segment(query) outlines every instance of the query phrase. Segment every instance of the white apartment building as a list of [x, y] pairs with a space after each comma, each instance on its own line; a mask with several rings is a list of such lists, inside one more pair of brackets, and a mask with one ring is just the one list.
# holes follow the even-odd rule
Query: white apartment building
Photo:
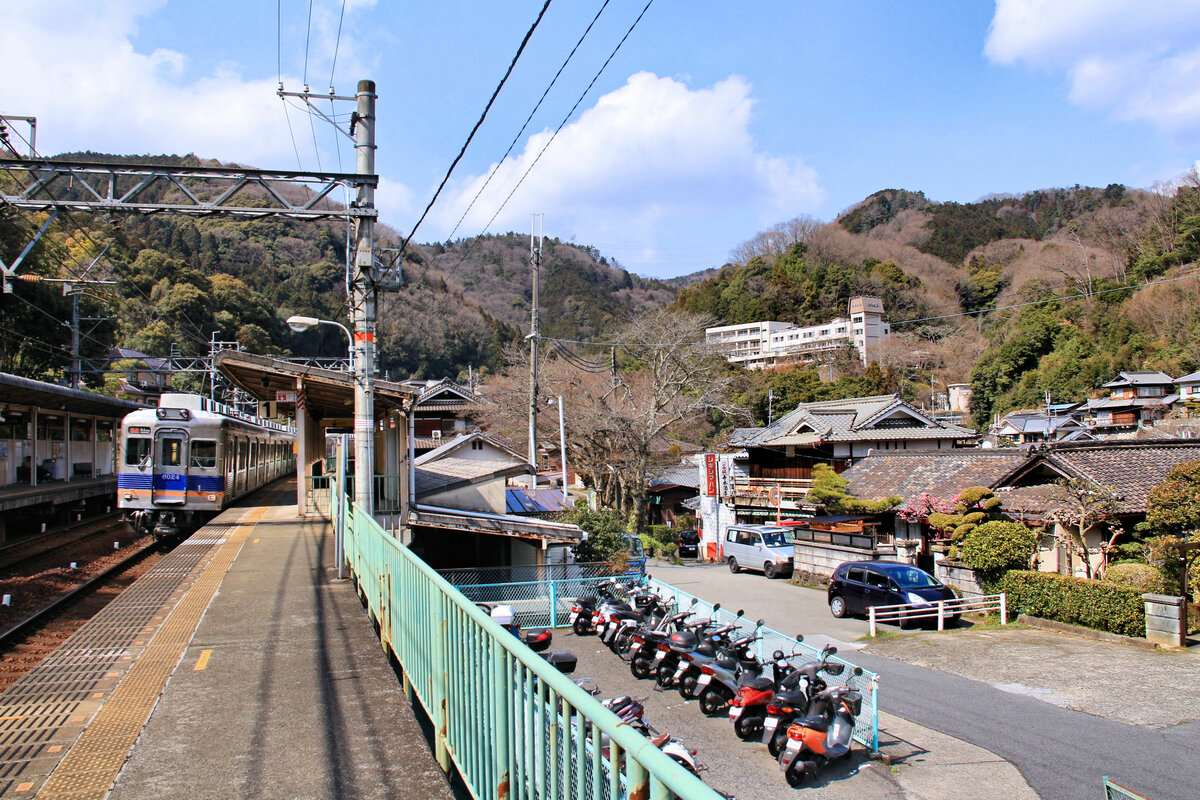
[[856, 347], [864, 364], [868, 362], [870, 346], [890, 336], [890, 325], [882, 319], [884, 309], [880, 297], [853, 297], [848, 303], [848, 316], [837, 318], [827, 324], [803, 327], [776, 321], [768, 321], [710, 328], [706, 329], [706, 342], [721, 348], [729, 361], [751, 368], [765, 368], [800, 362], [821, 360], [821, 356], [851, 343]]

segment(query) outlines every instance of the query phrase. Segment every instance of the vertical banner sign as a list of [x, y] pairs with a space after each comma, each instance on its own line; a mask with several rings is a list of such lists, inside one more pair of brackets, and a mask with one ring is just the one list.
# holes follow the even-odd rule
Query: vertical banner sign
[[735, 494], [732, 479], [732, 461], [730, 456], [727, 455], [719, 460], [718, 482], [718, 493], [720, 497], [731, 497]]
[[704, 454], [705, 468], [705, 478], [706, 476], [704, 496], [713, 496], [717, 494], [717, 458], [716, 454]]

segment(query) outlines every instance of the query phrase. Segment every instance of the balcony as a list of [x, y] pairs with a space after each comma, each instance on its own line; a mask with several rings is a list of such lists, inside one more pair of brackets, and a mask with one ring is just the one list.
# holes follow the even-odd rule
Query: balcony
[[803, 501], [813, 484], [812, 479], [786, 478], [766, 478], [734, 477], [734, 493], [736, 497], [773, 505], [772, 490], [778, 488], [780, 502], [798, 503]]

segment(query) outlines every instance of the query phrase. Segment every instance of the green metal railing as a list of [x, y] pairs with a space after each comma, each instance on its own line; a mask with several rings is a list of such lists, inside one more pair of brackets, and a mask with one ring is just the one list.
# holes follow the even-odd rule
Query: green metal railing
[[1146, 797], [1116, 783], [1111, 780], [1108, 776], [1103, 776], [1104, 800], [1149, 800]]
[[330, 492], [335, 529], [344, 543], [345, 558], [359, 592], [378, 628], [382, 644], [401, 664], [406, 691], [415, 695], [432, 722], [437, 760], [445, 771], [455, 767], [472, 796], [481, 800], [569, 800], [630, 798], [716, 800], [719, 795], [641, 736], [503, 628], [335, 489]]
[[642, 574], [616, 571], [606, 561], [597, 563], [537, 565], [507, 567], [440, 570], [439, 574], [474, 602], [493, 604], [504, 603], [512, 606], [522, 627], [558, 627], [568, 625], [573, 600], [582, 595], [595, 593], [597, 584], [612, 578], [642, 583]]

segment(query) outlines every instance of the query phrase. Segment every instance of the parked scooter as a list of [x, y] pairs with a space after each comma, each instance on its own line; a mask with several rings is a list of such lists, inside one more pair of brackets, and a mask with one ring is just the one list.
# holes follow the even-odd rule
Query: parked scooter
[[692, 626], [669, 637], [667, 651], [660, 647], [656, 657], [658, 663], [655, 669], [656, 680], [661, 689], [676, 686], [683, 699], [691, 699], [700, 674], [700, 666], [714, 659], [729, 644], [729, 634], [737, 629], [737, 623], [744, 614], [744, 610], [739, 610], [732, 624], [722, 626], [716, 625], [715, 614], [721, 605], [717, 604], [714, 608], [714, 617], [707, 622]]
[[563, 674], [573, 674], [577, 664], [577, 656], [569, 651], [563, 650], [549, 651], [553, 640], [552, 629], [523, 631], [517, 620], [512, 606], [504, 604], [493, 606], [483, 603], [477, 603], [476, 606], [488, 613], [491, 619], [509, 631], [532, 650], [539, 654]]
[[825, 701], [825, 712], [820, 716], [810, 716], [794, 722], [787, 730], [788, 742], [778, 761], [789, 786], [796, 788], [802, 785], [807, 775], [814, 775], [828, 762], [846, 757], [850, 752], [855, 719], [861, 711], [862, 696], [858, 691], [846, 686], [833, 686], [817, 695]]
[[630, 660], [634, 634], [640, 629], [655, 630], [668, 615], [669, 604], [654, 591], [646, 589], [631, 594], [631, 598], [634, 602], [634, 611], [630, 613], [617, 613], [616, 618], [616, 628], [607, 641], [611, 650], [624, 660]]
[[757, 657], [750, 650], [750, 645], [761, 637], [758, 632], [766, 622], [759, 618], [752, 633], [731, 643], [728, 654], [701, 666], [701, 674], [697, 682], [695, 694], [699, 699], [702, 713], [711, 716], [726, 710], [743, 683], [761, 680], [769, 683], [769, 679], [760, 679], [762, 666]]
[[797, 719], [809, 716], [818, 716], [824, 713], [825, 700], [816, 700], [828, 686], [824, 676], [840, 676], [846, 667], [844, 663], [828, 661], [837, 653], [837, 648], [828, 643], [822, 650], [818, 660], [806, 663], [785, 679], [786, 687], [778, 690], [775, 697], [767, 706], [767, 713], [762, 725], [764, 742], [772, 756], [778, 758], [787, 742], [787, 731], [790, 724]]
[[698, 602], [694, 598], [691, 605], [687, 610], [663, 618], [661, 622], [652, 629], [642, 628], [635, 631], [628, 652], [631, 673], [635, 678], [644, 679], [650, 677], [654, 663], [654, 658], [661, 646], [668, 643], [670, 635], [682, 629], [684, 621], [695, 613], [691, 610]]
[[[736, 736], [745, 740], [761, 735], [768, 705], [773, 702], [777, 692], [787, 690], [798, 682], [797, 668], [792, 659], [797, 655], [796, 650], [788, 656], [781, 650], [775, 650], [772, 657], [772, 677], [759, 677], [741, 681], [734, 697], [729, 704], [729, 717], [733, 722]], [[797, 635], [796, 639], [798, 643], [803, 641], [803, 635]]]
[[580, 637], [595, 632], [593, 618], [599, 605], [609, 602], [623, 602], [617, 594], [623, 584], [615, 578], [611, 578], [596, 584], [596, 594], [583, 595], [576, 598], [572, 605], [570, 615], [570, 623], [574, 633]]

